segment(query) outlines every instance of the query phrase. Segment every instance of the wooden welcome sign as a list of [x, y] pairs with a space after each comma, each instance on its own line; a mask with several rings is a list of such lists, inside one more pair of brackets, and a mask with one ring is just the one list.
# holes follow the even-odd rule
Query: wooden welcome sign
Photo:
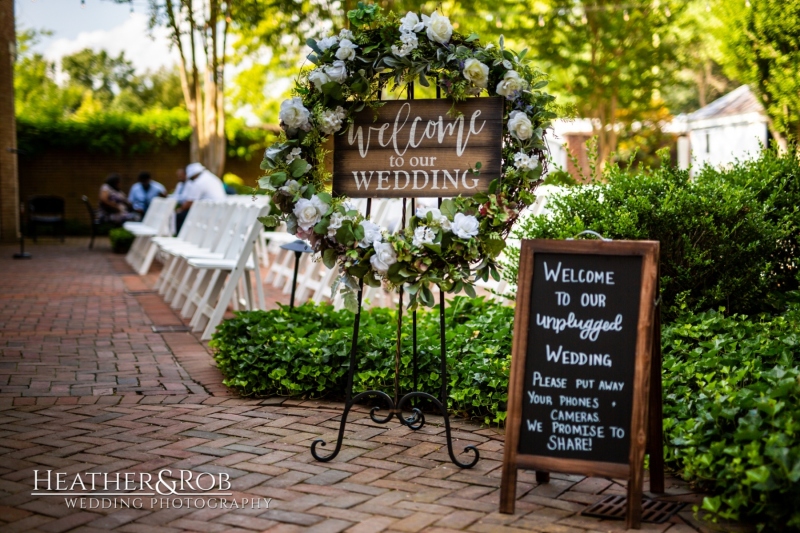
[[[389, 197], [421, 197], [468, 196], [487, 191], [490, 183], [501, 175], [501, 165], [503, 98], [472, 98], [454, 105], [452, 101], [441, 99], [394, 101], [387, 102], [376, 111], [368, 108], [354, 116], [354, 121], [344, 133], [334, 136], [333, 193], [356, 198]], [[477, 163], [481, 163], [479, 173], [473, 173]]]
[[[525, 240], [522, 244], [519, 271], [500, 506], [501, 513], [514, 513], [517, 468], [536, 470], [539, 483], [549, 480], [549, 471], [628, 479], [627, 526], [638, 529], [641, 518], [643, 465], [646, 444], [651, 444], [651, 491], [663, 491], [663, 457], [660, 428], [660, 356], [652, 358], [655, 337], [659, 242], [651, 241], [579, 241]], [[650, 395], [651, 363], [653, 380], [659, 396]], [[648, 427], [648, 412], [655, 401], [653, 423]]]

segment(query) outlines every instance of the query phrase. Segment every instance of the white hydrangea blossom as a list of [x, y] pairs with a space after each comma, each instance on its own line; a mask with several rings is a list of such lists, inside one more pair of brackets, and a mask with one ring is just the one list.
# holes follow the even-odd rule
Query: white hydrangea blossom
[[354, 40], [354, 34], [348, 29], [342, 29], [339, 34], [339, 39], [342, 40], [346, 39], [352, 41]]
[[292, 149], [286, 157], [286, 162], [287, 164], [291, 164], [295, 159], [299, 159], [302, 153], [302, 152], [301, 148], [297, 147]]
[[346, 112], [340, 105], [334, 110], [325, 109], [320, 115], [319, 122], [319, 128], [325, 135], [329, 135], [340, 130], [343, 122], [346, 116]]
[[335, 212], [330, 216], [327, 234], [330, 237], [334, 237], [338, 229], [341, 228], [342, 224], [346, 217], [340, 214]]
[[392, 45], [392, 51], [395, 56], [399, 57], [403, 57], [407, 55], [412, 51], [418, 47], [418, 39], [416, 33], [410, 32], [401, 32], [400, 40], [403, 44], [400, 48], [396, 45]]
[[522, 152], [519, 152], [514, 155], [514, 165], [516, 169], [525, 171], [532, 170], [536, 169], [539, 165], [538, 159], [534, 156], [530, 156]]
[[434, 231], [430, 228], [426, 226], [419, 226], [414, 230], [414, 235], [412, 241], [412, 245], [420, 247], [425, 244], [432, 244], [435, 237]]

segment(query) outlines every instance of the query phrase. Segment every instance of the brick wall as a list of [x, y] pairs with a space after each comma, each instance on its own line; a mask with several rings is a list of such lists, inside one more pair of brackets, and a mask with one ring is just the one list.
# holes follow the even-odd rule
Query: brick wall
[[[80, 197], [87, 195], [93, 206], [97, 206], [100, 187], [109, 173], [116, 172], [122, 176], [122, 190], [127, 193], [140, 171], [146, 170], [170, 192], [176, 185], [175, 170], [188, 164], [189, 142], [163, 148], [156, 153], [131, 155], [95, 154], [82, 151], [59, 149], [51, 149], [33, 156], [19, 155], [19, 183], [20, 199], [25, 200], [34, 195], [54, 195], [63, 197], [66, 202], [66, 219], [88, 226], [88, 215]], [[249, 161], [228, 158], [225, 171], [233, 173], [244, 179], [246, 184], [253, 186], [261, 172], [259, 168], [260, 161], [257, 157]]]

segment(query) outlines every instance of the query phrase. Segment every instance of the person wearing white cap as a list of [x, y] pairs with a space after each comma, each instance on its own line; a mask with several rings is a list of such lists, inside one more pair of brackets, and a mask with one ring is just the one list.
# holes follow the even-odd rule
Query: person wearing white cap
[[220, 178], [215, 175], [198, 162], [188, 164], [185, 171], [186, 177], [186, 182], [181, 191], [182, 201], [176, 216], [176, 223], [178, 232], [188, 212], [195, 201], [204, 200], [221, 201], [225, 200], [226, 196], [225, 188]]

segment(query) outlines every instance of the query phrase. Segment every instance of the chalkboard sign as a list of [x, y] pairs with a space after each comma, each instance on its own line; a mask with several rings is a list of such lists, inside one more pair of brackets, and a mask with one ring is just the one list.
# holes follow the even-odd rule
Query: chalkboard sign
[[[522, 467], [544, 472], [559, 472], [627, 478], [635, 494], [629, 494], [628, 502], [641, 502], [641, 480], [647, 433], [650, 370], [657, 277], [658, 243], [650, 241], [563, 241], [533, 240], [523, 242], [520, 260], [517, 303], [509, 394], [501, 511], [513, 512], [516, 469]], [[630, 527], [636, 527], [638, 518], [631, 516]]]
[[[344, 133], [334, 136], [333, 193], [356, 198], [471, 196], [488, 190], [490, 183], [501, 175], [501, 158], [503, 118], [503, 98], [471, 98], [458, 103], [443, 99], [388, 101], [376, 110], [368, 108], [356, 114], [352, 123]], [[479, 162], [480, 172], [473, 172]]]

